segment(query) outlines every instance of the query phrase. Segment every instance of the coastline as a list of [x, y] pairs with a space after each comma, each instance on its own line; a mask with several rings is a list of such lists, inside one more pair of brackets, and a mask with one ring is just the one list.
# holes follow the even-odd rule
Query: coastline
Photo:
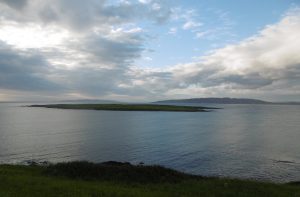
[[50, 104], [46, 105], [30, 105], [26, 107], [40, 107], [45, 108], [64, 109], [85, 110], [100, 110], [121, 111], [157, 111], [176, 112], [207, 112], [213, 109], [217, 109], [218, 108], [213, 108], [197, 106], [186, 106], [166, 105], [144, 104]]
[[184, 173], [160, 166], [149, 166], [141, 164], [137, 165], [133, 165], [127, 162], [118, 162], [112, 161], [101, 163], [93, 163], [82, 161], [72, 162], [54, 164], [44, 163], [46, 165], [41, 165], [34, 163], [30, 165], [0, 165], [0, 196], [100, 196], [300, 196], [300, 188], [298, 183], [294, 183], [280, 184], [250, 180], [243, 180], [227, 178], [209, 177], [198, 176]]

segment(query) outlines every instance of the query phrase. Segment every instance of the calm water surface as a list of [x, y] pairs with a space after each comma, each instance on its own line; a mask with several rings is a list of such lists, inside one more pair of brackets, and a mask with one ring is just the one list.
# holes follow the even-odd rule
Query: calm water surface
[[276, 105], [217, 105], [224, 108], [213, 112], [205, 113], [175, 112], [129, 112], [107, 111], [72, 110], [21, 107], [22, 104], [2, 104], [0, 106], [0, 163], [18, 163], [26, 160], [49, 161], [54, 162], [74, 160], [86, 160], [97, 162], [110, 160], [127, 161], [134, 163], [158, 164], [195, 174], [214, 176], [225, 176], [256, 179], [283, 182], [300, 180], [300, 106]]

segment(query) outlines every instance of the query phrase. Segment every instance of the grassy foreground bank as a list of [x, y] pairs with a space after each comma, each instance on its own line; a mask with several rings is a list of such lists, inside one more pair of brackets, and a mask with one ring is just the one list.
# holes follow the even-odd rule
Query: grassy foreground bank
[[103, 110], [124, 111], [165, 111], [184, 112], [203, 112], [208, 110], [206, 109], [213, 109], [211, 108], [199, 107], [187, 106], [183, 106], [163, 105], [143, 104], [52, 104], [48, 105], [32, 105], [28, 107], [42, 107], [47, 108], [68, 109], [77, 109], [98, 110]]
[[85, 162], [74, 162], [70, 163], [64, 163], [47, 166], [26, 166], [0, 165], [0, 196], [4, 197], [19, 196], [26, 197], [79, 196], [93, 197], [100, 196], [108, 197], [119, 196], [138, 196], [136, 197], [147, 196], [151, 197], [168, 196], [172, 197], [181, 196], [217, 196], [266, 197], [270, 196], [274, 197], [285, 196], [300, 196], [300, 186], [296, 185], [266, 183], [250, 181], [231, 179], [208, 178], [186, 174], [169, 169], [157, 166], [135, 166], [128, 163], [109, 162], [100, 164], [96, 164]]

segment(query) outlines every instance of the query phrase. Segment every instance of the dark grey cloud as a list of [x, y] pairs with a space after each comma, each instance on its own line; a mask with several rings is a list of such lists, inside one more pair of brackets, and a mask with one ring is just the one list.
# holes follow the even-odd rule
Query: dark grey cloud
[[220, 83], [218, 84], [222, 84], [222, 83], [235, 85], [236, 88], [243, 88], [252, 89], [261, 88], [268, 85], [271, 85], [274, 80], [269, 78], [266, 78], [262, 76], [258, 73], [249, 73], [251, 74], [243, 75], [229, 75], [223, 78], [217, 79], [215, 81]]
[[261, 88], [265, 86], [271, 85], [275, 79], [273, 79], [270, 77], [262, 76], [261, 74], [257, 73], [247, 73], [246, 75], [242, 74], [230, 73], [223, 73], [223, 74], [220, 72], [224, 72], [224, 69], [220, 68], [216, 69], [204, 69], [200, 72], [193, 76], [184, 79], [185, 86], [181, 86], [181, 88], [185, 88], [191, 84], [195, 84], [205, 88], [216, 87], [216, 86], [225, 85], [231, 86], [233, 88], [237, 89], [241, 88], [250, 89], [254, 89]]
[[65, 79], [65, 85], [71, 90], [69, 91], [78, 92], [84, 95], [97, 96], [104, 96], [108, 94], [113, 93], [118, 94], [119, 89], [118, 86], [122, 81], [126, 79], [123, 69], [116, 68], [114, 69], [92, 69], [79, 68], [69, 71], [64, 71], [61, 73]]
[[[148, 21], [161, 24], [169, 20], [171, 16], [171, 9], [166, 2], [161, 1], [160, 9], [153, 9], [150, 4], [143, 4], [133, 1], [129, 4], [120, 2], [112, 4], [112, 2], [107, 0], [88, 0], [84, 1], [80, 0], [45, 0], [41, 1], [33, 0], [2, 0], [2, 2], [14, 9], [2, 9], [3, 17], [9, 20], [14, 20], [19, 22], [40, 23], [44, 25], [59, 25], [66, 28], [80, 32], [88, 32], [94, 27], [107, 27], [115, 25], [125, 24], [140, 21]], [[25, 7], [27, 9], [21, 9]]]
[[[130, 65], [139, 57], [144, 49], [143, 46], [145, 40], [143, 33], [134, 31], [134, 29], [119, 29], [114, 32], [107, 28], [106, 24], [111, 22], [119, 23], [114, 17], [104, 13], [94, 14], [103, 8], [104, 1], [90, 1], [84, 5], [82, 1], [60, 1], [55, 4], [41, 3], [40, 8], [46, 8], [39, 11], [39, 17], [42, 17], [43, 23], [66, 25], [67, 30], [69, 26], [83, 28], [93, 26], [100, 28], [100, 33], [96, 33], [85, 30], [87, 33], [73, 34], [75, 38], [65, 41], [63, 47], [42, 49], [36, 49], [39, 53], [27, 52], [7, 47], [3, 49], [1, 54], [2, 60], [0, 70], [2, 68], [0, 88], [4, 89], [36, 91], [48, 91], [54, 89], [63, 90], [67, 94], [79, 94], [93, 96], [103, 96], [109, 94], [126, 94], [126, 90], [120, 84], [130, 83], [127, 73]], [[71, 69], [64, 69], [64, 62], [73, 64], [75, 67]], [[58, 67], [48, 63], [54, 60], [57, 61], [62, 61]], [[44, 7], [43, 5], [49, 5], [49, 7]], [[102, 20], [105, 22], [98, 24]], [[104, 24], [104, 30], [101, 29]], [[5, 49], [8, 52], [4, 53]], [[78, 57], [85, 56], [82, 58]]]
[[47, 62], [43, 57], [39, 55], [34, 52], [26, 52], [14, 49], [4, 43], [0, 42], [0, 89], [7, 89], [27, 91], [58, 91], [62, 88], [59, 85], [46, 79], [46, 76], [51, 72], [49, 66]]
[[104, 64], [111, 65], [109, 64], [120, 66], [126, 66], [130, 65], [133, 61], [141, 56], [141, 52], [144, 50], [143, 45], [143, 41], [142, 37], [138, 34], [132, 34], [134, 35], [128, 34], [130, 35], [126, 35], [123, 41], [121, 37], [113, 40], [106, 38], [91, 35], [82, 40], [76, 48], [81, 51], [90, 55], [93, 60], [101, 64], [106, 65]]
[[77, 30], [82, 31], [88, 31], [90, 27], [96, 25], [97, 23], [102, 24], [107, 23], [106, 20], [109, 19], [105, 16], [97, 13], [99, 10], [103, 9], [104, 3], [106, 1], [100, 0], [99, 1], [93, 0], [86, 1], [76, 0], [56, 0], [50, 1], [46, 0], [43, 4], [39, 5], [39, 9], [36, 11], [41, 18], [43, 22], [48, 23], [54, 23], [59, 24], [65, 27], [70, 27]]
[[26, 6], [27, 2], [27, 0], [1, 0], [0, 3], [4, 3], [11, 7], [15, 9], [21, 9]]

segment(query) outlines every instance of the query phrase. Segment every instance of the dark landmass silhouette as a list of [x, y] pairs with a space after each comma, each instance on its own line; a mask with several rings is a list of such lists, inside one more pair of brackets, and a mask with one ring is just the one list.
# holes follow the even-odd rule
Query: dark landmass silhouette
[[204, 103], [211, 104], [275, 104], [296, 105], [300, 105], [300, 102], [271, 102], [257, 99], [241, 98], [233, 98], [225, 97], [223, 98], [212, 97], [208, 98], [199, 98], [181, 99], [167, 100], [157, 101], [153, 103], [159, 104], [163, 104], [170, 103], [168, 104], [175, 103], [181, 103], [200, 104]]

